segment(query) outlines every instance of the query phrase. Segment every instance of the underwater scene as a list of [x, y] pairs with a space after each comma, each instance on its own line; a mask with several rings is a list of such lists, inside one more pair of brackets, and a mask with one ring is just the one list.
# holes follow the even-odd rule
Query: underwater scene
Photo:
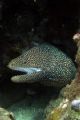
[[80, 120], [80, 27], [80, 5], [79, 7], [80, 1], [78, 0], [70, 0], [72, 1], [64, 0], [51, 0], [53, 1], [45, 0], [1, 0], [0, 3], [0, 120]]

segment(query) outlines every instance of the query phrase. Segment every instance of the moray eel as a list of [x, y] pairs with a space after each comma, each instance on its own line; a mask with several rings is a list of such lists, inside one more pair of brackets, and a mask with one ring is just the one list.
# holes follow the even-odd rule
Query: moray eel
[[11, 79], [13, 81], [18, 83], [22, 82], [23, 84], [23, 82], [30, 83], [39, 82], [46, 85], [55, 86], [59, 86], [59, 87], [63, 86], [67, 84], [74, 78], [76, 71], [75, 65], [74, 64], [71, 59], [60, 50], [53, 46], [48, 44], [43, 44], [41, 45], [40, 45], [36, 47], [34, 47], [22, 54], [18, 57], [12, 60], [11, 61], [8, 65], [9, 68], [13, 70], [24, 72], [24, 74], [20, 75], [13, 76]]

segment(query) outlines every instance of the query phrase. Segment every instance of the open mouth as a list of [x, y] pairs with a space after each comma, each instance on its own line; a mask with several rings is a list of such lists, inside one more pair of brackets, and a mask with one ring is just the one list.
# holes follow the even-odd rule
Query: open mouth
[[34, 73], [42, 71], [40, 68], [34, 68], [32, 67], [28, 68], [22, 67], [24, 68], [20, 67], [14, 67], [16, 68], [11, 68], [14, 72], [15, 73], [11, 78], [12, 81], [17, 82], [21, 82], [22, 80], [22, 82], [26, 80], [24, 79], [28, 79], [31, 74], [32, 77], [33, 73]]
[[12, 69], [12, 73], [11, 76], [12, 74], [11, 80], [15, 78], [15, 77], [22, 76], [26, 75], [28, 73], [25, 73], [25, 72]]
[[25, 75], [25, 74], [30, 75], [33, 73], [39, 72], [42, 71], [41, 68], [37, 68], [29, 67], [31, 68], [20, 67], [16, 67], [11, 69], [15, 72], [13, 73], [16, 73], [16, 76]]

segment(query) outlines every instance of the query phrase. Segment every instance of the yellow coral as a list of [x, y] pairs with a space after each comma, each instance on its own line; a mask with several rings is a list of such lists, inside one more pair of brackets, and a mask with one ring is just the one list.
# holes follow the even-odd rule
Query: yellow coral
[[52, 111], [50, 115], [48, 116], [47, 120], [60, 120], [61, 115], [63, 110], [60, 108], [56, 108], [56, 109]]
[[74, 99], [75, 98], [77, 97], [75, 96], [80, 96], [80, 83], [75, 80], [73, 80], [71, 84], [66, 86], [64, 89], [64, 94], [63, 92], [64, 96], [64, 97], [68, 98], [70, 101]]
[[76, 79], [72, 81], [70, 85], [67, 85], [65, 89], [64, 90], [64, 97], [69, 98], [67, 99], [71, 100], [76, 98], [76, 96], [80, 96], [80, 33], [78, 33], [74, 35], [73, 38], [76, 43], [78, 48], [75, 61], [76, 61], [77, 65], [78, 65], [77, 72], [75, 78]]
[[53, 110], [52, 111], [48, 116], [46, 120], [61, 120], [59, 119], [63, 118], [65, 112], [66, 114], [66, 111], [68, 107], [69, 101], [66, 99], [64, 100], [60, 103], [59, 107], [58, 107]]

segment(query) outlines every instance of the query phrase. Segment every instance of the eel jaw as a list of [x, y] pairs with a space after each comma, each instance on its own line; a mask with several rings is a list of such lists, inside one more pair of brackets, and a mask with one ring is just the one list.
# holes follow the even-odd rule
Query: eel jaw
[[37, 73], [41, 72], [43, 70], [41, 68], [31, 67], [27, 68], [23, 67], [13, 67], [15, 68], [10, 68], [13, 70], [22, 72], [25, 73], [21, 75], [20, 73], [20, 75], [16, 75], [12, 77], [11, 78], [12, 81], [15, 82], [26, 82], [33, 83], [34, 81], [28, 78], [31, 76], [35, 77], [34, 76], [34, 74]]
[[16, 83], [22, 83], [27, 82], [28, 83], [28, 81], [30, 82], [29, 83], [32, 83], [33, 81], [26, 80], [25, 78], [27, 77], [27, 74], [23, 75], [16, 75], [12, 77], [11, 76], [11, 81], [15, 82]]

